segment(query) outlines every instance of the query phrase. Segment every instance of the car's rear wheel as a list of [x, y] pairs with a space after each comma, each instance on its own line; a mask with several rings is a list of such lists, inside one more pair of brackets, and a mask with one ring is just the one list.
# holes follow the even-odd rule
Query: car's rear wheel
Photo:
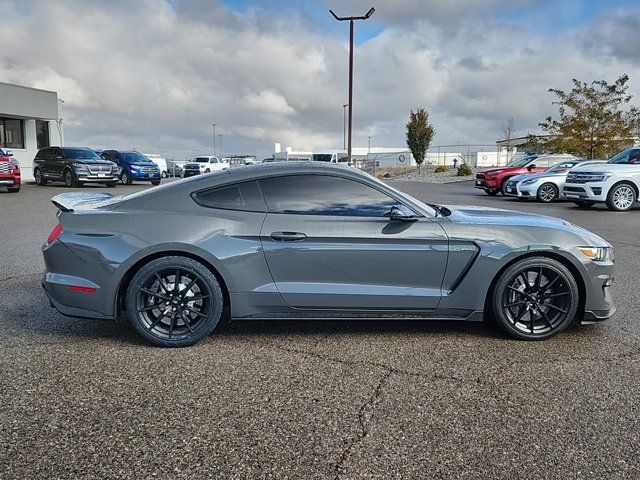
[[616, 211], [626, 211], [631, 209], [637, 200], [637, 195], [633, 185], [626, 183], [620, 183], [609, 190], [606, 202], [609, 209]]
[[63, 176], [64, 183], [66, 187], [78, 187], [79, 185], [72, 171], [68, 169], [66, 169]]
[[47, 180], [45, 176], [44, 176], [39, 168], [34, 169], [34, 178], [37, 186], [44, 186], [47, 184]]
[[145, 338], [156, 345], [166, 347], [181, 347], [194, 344], [206, 337], [212, 332], [221, 318], [224, 303], [221, 288], [215, 276], [203, 265], [193, 259], [176, 256], [171, 256], [153, 260], [138, 271], [130, 282], [126, 296], [126, 308], [129, 319], [134, 328]]
[[537, 200], [544, 203], [550, 203], [554, 201], [558, 198], [559, 192], [557, 187], [552, 183], [545, 183], [539, 187], [537, 194]]
[[486, 193], [491, 196], [493, 196], [497, 195], [500, 191], [499, 189], [491, 190], [493, 189], [484, 189], [485, 193]]
[[579, 290], [575, 279], [572, 274], [561, 262], [545, 257], [534, 257], [516, 262], [504, 271], [499, 278], [493, 291], [492, 306], [494, 316], [499, 326], [509, 335], [517, 339], [534, 340], [542, 340], [553, 336], [566, 329], [575, 316], [579, 301]]

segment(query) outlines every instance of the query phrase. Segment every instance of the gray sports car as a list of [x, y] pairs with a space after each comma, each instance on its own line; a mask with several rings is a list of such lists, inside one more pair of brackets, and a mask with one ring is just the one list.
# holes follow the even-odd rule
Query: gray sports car
[[42, 284], [53, 306], [65, 315], [111, 319], [125, 315], [143, 337], [160, 346], [183, 346], [193, 344], [210, 334], [224, 315], [239, 319], [304, 318], [399, 318], [479, 321], [491, 317], [511, 336], [522, 339], [545, 339], [565, 329], [574, 318], [585, 324], [605, 319], [615, 312], [611, 297], [613, 248], [599, 236], [559, 219], [505, 210], [425, 204], [351, 167], [308, 162], [263, 164], [194, 177], [123, 197], [99, 193], [65, 193], [51, 199], [59, 209], [59, 222], [43, 247], [46, 270]]

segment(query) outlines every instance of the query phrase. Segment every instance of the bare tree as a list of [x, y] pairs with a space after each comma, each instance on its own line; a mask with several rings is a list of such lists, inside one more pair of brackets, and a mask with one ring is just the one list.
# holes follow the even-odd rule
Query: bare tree
[[509, 160], [509, 156], [511, 149], [511, 142], [514, 136], [515, 131], [514, 124], [514, 118], [509, 118], [505, 124], [502, 129], [503, 134], [503, 138], [506, 142], [507, 156], [507, 161]]

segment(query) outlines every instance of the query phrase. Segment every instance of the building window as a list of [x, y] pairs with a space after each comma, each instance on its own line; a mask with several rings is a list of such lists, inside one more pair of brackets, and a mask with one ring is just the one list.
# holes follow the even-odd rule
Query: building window
[[0, 147], [7, 148], [11, 148], [24, 149], [24, 121], [19, 119], [5, 118], [0, 117]]
[[50, 146], [49, 127], [49, 121], [36, 120], [35, 123], [36, 127], [37, 145], [38, 149]]

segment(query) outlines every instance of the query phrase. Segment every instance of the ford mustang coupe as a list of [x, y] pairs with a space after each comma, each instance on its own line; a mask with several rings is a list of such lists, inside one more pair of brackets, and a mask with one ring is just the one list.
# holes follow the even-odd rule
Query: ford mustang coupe
[[507, 334], [518, 339], [546, 339], [564, 330], [574, 319], [585, 324], [609, 318], [615, 311], [611, 298], [613, 247], [600, 237], [560, 219], [504, 210], [473, 207], [448, 207], [421, 202], [356, 169], [337, 165], [308, 162], [254, 165], [195, 177], [119, 198], [103, 193], [65, 193], [51, 199], [59, 209], [58, 222], [43, 248], [46, 270], [42, 284], [53, 306], [67, 316], [111, 319], [125, 316], [142, 336], [156, 345], [174, 347], [191, 345], [208, 336], [225, 315], [235, 319], [347, 319], [362, 318], [470, 320], [494, 319]]

